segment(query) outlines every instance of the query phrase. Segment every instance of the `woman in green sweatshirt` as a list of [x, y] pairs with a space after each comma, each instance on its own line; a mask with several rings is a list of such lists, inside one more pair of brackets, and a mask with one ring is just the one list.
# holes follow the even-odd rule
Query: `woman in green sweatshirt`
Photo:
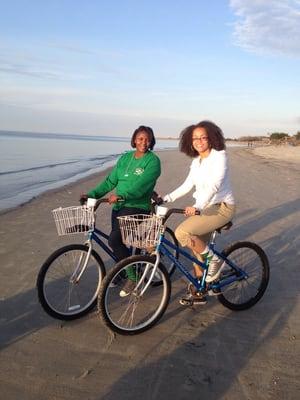
[[[88, 192], [86, 196], [97, 199], [102, 197], [114, 189], [116, 193], [109, 195], [109, 203], [113, 204], [111, 220], [112, 229], [109, 238], [109, 244], [113, 251], [118, 261], [122, 260], [130, 255], [127, 247], [123, 244], [117, 217], [120, 216], [138, 214], [150, 214], [151, 197], [154, 187], [161, 171], [160, 166], [160, 161], [157, 155], [152, 152], [155, 143], [155, 139], [153, 131], [150, 127], [144, 126], [140, 126], [134, 132], [131, 139], [131, 145], [135, 150], [127, 152], [120, 157], [116, 165], [108, 176], [97, 186]], [[128, 279], [135, 280], [135, 274], [131, 271], [127, 271]]]

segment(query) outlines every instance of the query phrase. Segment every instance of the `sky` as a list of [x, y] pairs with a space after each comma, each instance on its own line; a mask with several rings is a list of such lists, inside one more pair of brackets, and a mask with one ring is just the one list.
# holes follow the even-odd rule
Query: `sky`
[[133, 130], [141, 124], [151, 126], [157, 136], [177, 136], [187, 126], [205, 119], [212, 120], [223, 129], [226, 138], [232, 138], [251, 135], [267, 135], [273, 132], [295, 133], [300, 130], [300, 0], [135, 0], [19, 0], [1, 1], [0, 24], [0, 130], [8, 130], [100, 135], [130, 136]]

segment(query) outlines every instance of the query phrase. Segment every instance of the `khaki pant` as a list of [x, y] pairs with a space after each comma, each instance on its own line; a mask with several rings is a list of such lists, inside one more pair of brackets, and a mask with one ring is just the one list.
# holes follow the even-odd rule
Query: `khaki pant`
[[218, 203], [220, 204], [215, 204], [204, 209], [199, 216], [192, 216], [188, 218], [182, 223], [178, 226], [175, 232], [175, 235], [182, 247], [183, 246], [187, 246], [189, 244], [191, 236], [198, 236], [202, 241], [207, 242], [209, 241], [210, 235], [213, 231], [228, 223], [232, 218], [235, 212], [235, 207], [236, 206], [224, 203]]

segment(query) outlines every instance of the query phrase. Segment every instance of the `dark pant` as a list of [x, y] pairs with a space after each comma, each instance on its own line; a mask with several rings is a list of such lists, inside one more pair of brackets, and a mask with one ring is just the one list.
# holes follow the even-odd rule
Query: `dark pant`
[[130, 252], [128, 248], [123, 244], [119, 225], [118, 216], [122, 216], [138, 214], [144, 214], [149, 215], [150, 211], [138, 208], [125, 207], [118, 210], [112, 210], [111, 218], [111, 222], [112, 230], [109, 237], [108, 243], [117, 259], [119, 261], [129, 256], [130, 256]]

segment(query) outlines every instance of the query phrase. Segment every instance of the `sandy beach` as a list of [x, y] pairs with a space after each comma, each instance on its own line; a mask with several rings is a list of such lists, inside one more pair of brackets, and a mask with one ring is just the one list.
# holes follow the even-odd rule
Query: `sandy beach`
[[[238, 210], [232, 230], [220, 236], [218, 243], [220, 248], [236, 240], [252, 240], [261, 245], [269, 257], [271, 273], [269, 286], [262, 300], [251, 309], [241, 312], [233, 312], [223, 307], [216, 298], [210, 297], [206, 306], [199, 308], [185, 308], [179, 305], [178, 300], [185, 290], [185, 284], [177, 272], [172, 280], [172, 295], [170, 304], [162, 320], [149, 331], [134, 337], [113, 336], [102, 324], [96, 310], [86, 317], [73, 322], [65, 322], [52, 319], [46, 314], [38, 303], [35, 285], [37, 275], [41, 265], [51, 252], [67, 243], [82, 242], [82, 236], [58, 238], [50, 211], [55, 207], [77, 205], [80, 194], [87, 191], [103, 178], [104, 172], [63, 188], [43, 194], [29, 203], [0, 215], [0, 256], [1, 260], [0, 301], [0, 378], [1, 398], [8, 400], [82, 400], [165, 399], [288, 400], [297, 400], [300, 392], [300, 329], [299, 315], [300, 203], [300, 147], [279, 149], [268, 147], [251, 149], [232, 148], [228, 150], [232, 181]], [[160, 152], [163, 170], [157, 186], [158, 193], [164, 194], [173, 189], [185, 178], [191, 160], [174, 150]], [[110, 223], [110, 208], [106, 204], [98, 212], [99, 225], [108, 231]], [[191, 195], [174, 203], [180, 208], [190, 203]], [[109, 269], [112, 265], [103, 252], [99, 252]], [[177, 216], [169, 222], [173, 228], [182, 217]]]
[[285, 161], [289, 163], [294, 163], [299, 164], [300, 162], [300, 146], [281, 145], [277, 146], [262, 146], [254, 147], [253, 150], [254, 154], [258, 155], [265, 158], [270, 159], [282, 161], [284, 162]]

